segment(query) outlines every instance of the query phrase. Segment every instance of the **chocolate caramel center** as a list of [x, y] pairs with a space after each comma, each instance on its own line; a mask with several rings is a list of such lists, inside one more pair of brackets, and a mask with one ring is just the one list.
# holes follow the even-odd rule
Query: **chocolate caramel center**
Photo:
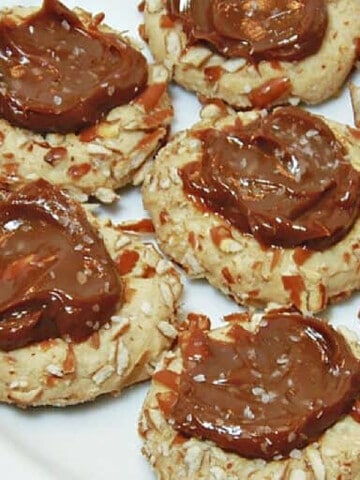
[[353, 355], [344, 338], [327, 324], [314, 318], [305, 318], [293, 313], [271, 313], [266, 315], [256, 333], [251, 333], [236, 323], [229, 331], [226, 339], [216, 339], [203, 332], [195, 331], [181, 343], [184, 367], [180, 377], [177, 400], [170, 414], [171, 424], [182, 433], [188, 436], [211, 440], [221, 447], [249, 458], [263, 458], [267, 460], [287, 455], [294, 449], [299, 449], [318, 439], [321, 434], [344, 414], [349, 412], [360, 391], [360, 363]]
[[27, 185], [3, 198], [0, 202], [0, 350], [13, 350], [45, 339], [61, 337], [77, 342], [84, 341], [108, 321], [122, 299], [122, 287], [115, 267], [102, 241], [95, 233], [87, 219], [84, 210], [58, 189], [41, 180]]
[[198, 133], [202, 141], [203, 155], [201, 161], [187, 164], [181, 171], [185, 192], [199, 200], [209, 209], [221, 215], [242, 232], [252, 234], [261, 244], [287, 247], [306, 246], [315, 249], [325, 249], [342, 239], [352, 227], [359, 216], [360, 196], [360, 175], [346, 158], [346, 150], [330, 129], [321, 119], [295, 107], [284, 107], [245, 126], [238, 125], [225, 131], [208, 130]]
[[256, 61], [265, 60], [284, 60], [289, 61], [300, 60], [317, 52], [320, 48], [327, 28], [328, 20], [326, 2], [322, 0], [190, 0], [186, 3], [179, 0], [168, 0], [168, 9], [171, 16], [182, 21], [190, 42], [204, 41], [212, 48], [227, 57], [243, 57], [252, 59]]
[[18, 22], [5, 17], [0, 23], [0, 115], [14, 125], [22, 127], [38, 132], [55, 132], [62, 133], [75, 132], [94, 124], [114, 107], [127, 103], [143, 90], [147, 81], [147, 65], [143, 55], [112, 34], [102, 32], [94, 20], [88, 27], [84, 25], [78, 16], [56, 0], [44, 0], [42, 9]]

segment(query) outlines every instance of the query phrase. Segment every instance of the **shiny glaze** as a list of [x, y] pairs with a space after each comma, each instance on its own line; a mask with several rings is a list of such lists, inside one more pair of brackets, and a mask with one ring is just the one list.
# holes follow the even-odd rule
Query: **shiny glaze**
[[108, 254], [102, 241], [95, 233], [88, 221], [84, 210], [58, 189], [41, 180], [29, 184], [16, 192], [3, 196], [0, 205], [0, 350], [11, 350], [46, 339], [60, 337], [77, 342], [85, 340], [109, 320], [122, 298], [122, 286], [117, 274], [116, 268]]
[[359, 216], [360, 200], [360, 175], [345, 158], [346, 150], [322, 120], [296, 107], [284, 107], [246, 126], [237, 125], [225, 131], [208, 130], [198, 133], [202, 141], [203, 155], [201, 161], [187, 164], [181, 171], [185, 192], [199, 200], [211, 210], [221, 215], [242, 232], [252, 234], [260, 243], [285, 247], [305, 246], [321, 250], [334, 244], [345, 236]]
[[212, 48], [227, 57], [244, 57], [255, 61], [266, 60], [280, 60], [289, 61], [300, 60], [314, 54], [320, 49], [327, 27], [328, 21], [326, 0], [189, 0], [187, 8], [181, 8], [181, 0], [168, 0], [168, 9], [171, 16], [182, 21], [190, 42], [204, 41]]
[[143, 90], [147, 82], [147, 67], [145, 57], [112, 34], [102, 32], [95, 21], [89, 26], [85, 26], [77, 15], [56, 0], [44, 0], [42, 8], [17, 24], [6, 17], [0, 22], [0, 115], [11, 123], [38, 132], [57, 132], [61, 133], [76, 132], [95, 123], [114, 107], [127, 103]]
[[344, 414], [349, 412], [360, 391], [360, 363], [353, 355], [344, 338], [326, 323], [314, 318], [305, 318], [295, 313], [272, 312], [264, 317], [256, 333], [250, 333], [237, 323], [231, 326], [225, 339], [214, 339], [202, 330], [192, 330], [191, 335], [182, 336], [181, 344], [184, 368], [178, 381], [177, 396], [170, 409], [169, 418], [173, 427], [185, 435], [214, 441], [218, 446], [249, 458], [262, 458], [267, 460], [288, 455], [294, 448], [299, 449], [318, 439], [321, 434]]

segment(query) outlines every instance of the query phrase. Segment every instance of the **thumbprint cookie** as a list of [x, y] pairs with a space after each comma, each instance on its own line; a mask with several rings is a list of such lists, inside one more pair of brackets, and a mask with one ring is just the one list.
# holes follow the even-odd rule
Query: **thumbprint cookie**
[[116, 199], [115, 190], [130, 182], [137, 184], [143, 180], [143, 169], [167, 136], [173, 112], [167, 92], [168, 73], [164, 67], [157, 65], [148, 65], [146, 59], [126, 38], [102, 23], [104, 14], [93, 15], [81, 9], [70, 10], [56, 0], [44, 0], [41, 9], [18, 7], [0, 10], [0, 178], [2, 182], [19, 185], [41, 178], [71, 192], [78, 200], [85, 201], [91, 195], [103, 202], [109, 203]]
[[338, 332], [325, 322], [315, 318], [289, 312], [270, 311], [264, 314], [232, 321], [231, 325], [210, 331], [207, 317], [193, 315], [189, 324], [180, 334], [178, 349], [165, 355], [157, 368], [141, 414], [139, 430], [144, 442], [143, 452], [161, 479], [247, 480], [334, 479], [352, 480], [360, 476], [360, 429], [358, 409], [359, 401], [360, 358], [359, 341], [348, 332]]
[[359, 219], [360, 197], [360, 144], [356, 130], [324, 119], [293, 106], [279, 107], [269, 114], [259, 111], [234, 113], [222, 105], [209, 104], [204, 108], [201, 121], [190, 130], [180, 133], [164, 148], [160, 151], [143, 187], [144, 204], [152, 216], [158, 240], [162, 249], [193, 278], [205, 278], [239, 303], [262, 307], [273, 303], [294, 306], [303, 312], [316, 312], [325, 308], [329, 302], [343, 299], [360, 286], [360, 224]]
[[338, 93], [355, 63], [357, 56], [357, 47], [360, 36], [360, 3], [356, 0], [247, 0], [145, 0], [144, 25], [140, 30], [157, 60], [163, 62], [173, 73], [174, 80], [185, 88], [208, 98], [219, 98], [238, 109], [262, 108], [289, 102], [293, 104], [302, 101], [309, 104], [317, 104]]
[[44, 180], [38, 180], [13, 191], [1, 190], [0, 205], [0, 401], [16, 404], [21, 407], [47, 405], [62, 406], [84, 402], [106, 393], [119, 394], [123, 388], [149, 377], [160, 354], [171, 346], [176, 336], [176, 311], [181, 289], [179, 277], [170, 262], [165, 261], [150, 244], [145, 244], [133, 234], [125, 233], [121, 227], [104, 220], [97, 220], [67, 194]]

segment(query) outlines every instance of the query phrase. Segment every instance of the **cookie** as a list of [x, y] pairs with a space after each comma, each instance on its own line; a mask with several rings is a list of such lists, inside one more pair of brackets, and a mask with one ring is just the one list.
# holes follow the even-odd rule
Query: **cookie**
[[146, 0], [145, 5], [143, 35], [156, 59], [163, 62], [173, 73], [174, 80], [185, 88], [208, 98], [219, 98], [231, 105], [240, 109], [252, 107], [266, 107], [277, 104], [304, 102], [308, 104], [317, 104], [338, 93], [356, 60], [356, 44], [360, 29], [360, 4], [355, 0], [333, 0], [298, 2], [295, 7], [289, 2], [282, 2], [283, 16], [271, 10], [273, 4], [260, 4], [248, 2], [232, 2], [230, 6], [221, 0], [203, 2], [196, 0], [185, 2], [161, 0]]
[[[321, 320], [287, 312], [269, 312], [264, 315], [232, 319], [231, 325], [208, 332], [207, 318], [192, 315], [190, 326], [180, 334], [180, 346], [176, 351], [165, 354], [156, 371], [140, 417], [139, 431], [144, 443], [143, 453], [152, 465], [159, 479], [269, 479], [322, 479], [329, 478], [356, 479], [360, 473], [360, 426], [357, 420], [359, 362], [360, 354], [358, 338], [349, 332], [338, 332]], [[336, 397], [346, 390], [347, 401], [339, 403]], [[331, 419], [328, 415], [329, 411], [338, 412]], [[340, 386], [331, 390], [332, 382]]]
[[[150, 212], [161, 248], [193, 278], [204, 278], [240, 304], [262, 306], [271, 304], [292, 305], [304, 312], [319, 312], [330, 303], [343, 299], [359, 288], [359, 222], [358, 218], [359, 198], [359, 141], [353, 129], [309, 114], [296, 107], [282, 107], [267, 116], [264, 112], [235, 113], [222, 105], [209, 104], [202, 112], [202, 120], [190, 130], [177, 134], [159, 154], [145, 181], [142, 192], [145, 207]], [[314, 208], [310, 230], [301, 221], [293, 223], [291, 219], [307, 218], [307, 208]], [[325, 193], [333, 188], [330, 184], [341, 190], [350, 187], [351, 196]], [[337, 178], [330, 165], [346, 169]], [[351, 222], [341, 225], [340, 217], [335, 221], [338, 214]], [[328, 201], [335, 202], [326, 210], [322, 209]], [[325, 138], [324, 150], [316, 150]], [[322, 161], [329, 161], [329, 165], [320, 165]], [[330, 176], [326, 179], [320, 177], [323, 173]], [[283, 139], [288, 146], [281, 146]], [[348, 198], [349, 204], [341, 203]]]
[[[60, 43], [59, 35], [72, 36], [71, 52], [59, 50], [66, 72], [73, 67], [70, 87], [66, 84], [66, 74], [59, 78], [63, 83], [61, 92], [43, 100], [43, 104], [35, 105], [29, 114], [30, 105], [25, 105], [21, 116], [7, 105], [24, 104], [21, 89], [16, 90], [18, 77], [33, 80], [28, 65], [30, 60], [22, 61], [23, 65], [3, 63], [10, 73], [9, 91], [0, 100], [0, 177], [3, 182], [20, 185], [39, 178], [43, 178], [69, 191], [80, 201], [86, 201], [90, 195], [105, 203], [110, 203], [116, 199], [115, 190], [129, 183], [138, 184], [142, 182], [144, 169], [167, 136], [173, 113], [172, 106], [167, 92], [168, 72], [164, 67], [156, 64], [147, 65], [145, 59], [134, 47], [130, 40], [101, 23], [103, 16], [91, 14], [81, 9], [68, 10], [56, 0], [47, 0], [40, 11], [23, 7], [4, 9], [0, 12], [0, 26], [14, 23], [20, 27], [25, 25], [35, 40], [43, 21], [33, 19], [42, 12], [49, 16], [54, 16], [55, 34], [47, 39], [50, 51], [56, 57], [56, 42]], [[92, 83], [90, 54], [94, 49], [76, 36], [79, 30], [87, 32], [102, 46], [102, 41], [108, 48], [110, 43], [110, 65], [104, 79], [99, 73], [100, 91]], [[51, 64], [43, 75], [49, 78], [46, 85], [42, 84], [43, 91], [51, 90], [52, 82], [57, 86], [58, 78], [51, 76], [58, 64], [50, 58], [44, 64]], [[63, 95], [74, 86], [90, 95], [82, 100], [70, 97], [68, 106]], [[120, 71], [111, 53], [114, 46], [118, 49], [121, 63]], [[25, 50], [32, 60], [32, 46], [26, 45]], [[104, 60], [95, 58], [95, 65], [98, 69]], [[4, 33], [0, 47], [6, 48], [6, 37]], [[34, 96], [42, 99], [43, 93], [35, 91]], [[134, 73], [135, 80], [130, 80], [125, 77]], [[15, 40], [20, 42], [15, 28]], [[87, 72], [88, 76], [82, 79], [83, 72]], [[116, 84], [120, 76], [121, 86]], [[62, 107], [61, 115], [56, 111]], [[54, 103], [50, 109], [51, 97]], [[29, 37], [22, 41], [30, 42]], [[39, 56], [45, 54], [41, 49]], [[76, 127], [76, 131], [67, 130]], [[108, 98], [112, 101], [109, 107]]]
[[[177, 273], [170, 262], [164, 260], [151, 244], [142, 242], [136, 233], [125, 233], [120, 225], [115, 225], [107, 220], [98, 220], [55, 187], [42, 180], [28, 185], [10, 196], [11, 202], [6, 206], [1, 202], [2, 253], [0, 349], [0, 401], [23, 407], [48, 405], [63, 406], [90, 401], [103, 394], [118, 395], [124, 387], [148, 379], [160, 354], [170, 347], [177, 335], [176, 314], [182, 287]], [[54, 217], [50, 224], [40, 205], [45, 205]], [[36, 225], [35, 234], [25, 220], [30, 207], [32, 212], [30, 225]], [[69, 243], [64, 248], [65, 237]]]

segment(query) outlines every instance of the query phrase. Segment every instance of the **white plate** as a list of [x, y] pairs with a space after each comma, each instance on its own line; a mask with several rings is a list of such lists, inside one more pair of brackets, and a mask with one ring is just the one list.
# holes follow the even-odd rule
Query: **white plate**
[[[10, 406], [0, 406], [0, 453], [1, 469], [10, 479], [87, 479], [124, 479], [151, 480], [155, 478], [150, 468], [141, 455], [141, 443], [137, 434], [137, 418], [148, 387], [147, 383], [128, 389], [119, 399], [107, 398], [98, 400], [88, 405], [63, 409], [44, 408], [22, 411]], [[100, 3], [95, 0], [67, 0], [68, 7], [80, 6], [94, 12], [105, 11], [107, 24], [121, 31], [129, 31], [133, 37], [138, 37], [137, 28], [141, 21], [141, 16], [137, 9], [138, 0], [108, 0]], [[224, 314], [237, 310], [236, 306], [204, 282], [185, 282], [185, 292], [184, 305], [187, 311], [195, 310], [211, 315], [215, 325]], [[191, 126], [198, 118], [199, 104], [194, 95], [185, 92], [177, 87], [171, 87], [176, 113], [173, 132]], [[140, 218], [146, 215], [143, 210], [139, 191], [135, 189], [127, 189], [121, 196], [121, 201], [117, 206], [106, 209], [115, 219]], [[318, 108], [312, 109], [338, 121], [353, 124], [352, 112], [347, 89], [344, 89], [340, 97]], [[359, 298], [358, 294], [344, 304], [332, 308], [326, 314], [333, 322], [345, 324], [357, 330]], [[38, 0], [2, 0], [0, 7], [22, 3], [25, 6], [38, 4]], [[360, 75], [357, 79], [360, 85]]]

